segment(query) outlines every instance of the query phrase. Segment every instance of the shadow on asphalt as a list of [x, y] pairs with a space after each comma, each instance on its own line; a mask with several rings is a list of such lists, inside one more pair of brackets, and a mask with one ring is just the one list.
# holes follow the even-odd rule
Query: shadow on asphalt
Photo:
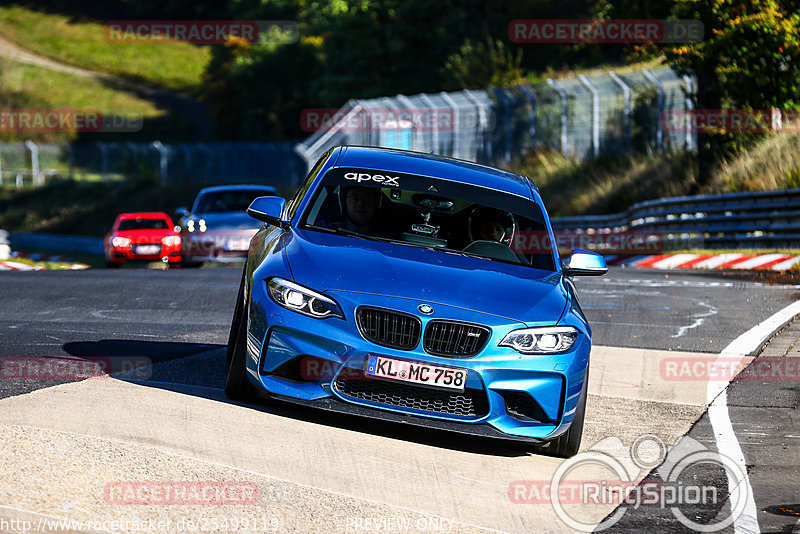
[[[223, 392], [227, 371], [225, 346], [215, 346], [215, 348], [193, 356], [156, 362], [146, 373], [141, 369], [128, 373], [120, 373], [113, 377], [145, 386], [173, 391], [210, 400], [243, 406], [279, 417], [395, 439], [465, 452], [498, 456], [514, 457], [530, 455], [533, 450], [531, 446], [525, 443], [467, 435], [453, 432], [373, 419], [355, 415], [326, 411], [298, 405], [273, 399], [263, 400], [257, 403], [243, 403], [229, 400]], [[166, 343], [165, 351], [175, 344]]]

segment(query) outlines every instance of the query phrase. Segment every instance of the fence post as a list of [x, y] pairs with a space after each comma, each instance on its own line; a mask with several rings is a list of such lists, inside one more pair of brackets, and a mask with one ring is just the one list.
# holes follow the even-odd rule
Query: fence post
[[157, 140], [152, 143], [152, 147], [159, 153], [159, 177], [162, 184], [166, 183], [168, 176], [168, 148], [159, 141]]
[[664, 109], [664, 91], [661, 83], [653, 74], [649, 69], [645, 68], [642, 71], [643, 75], [657, 88], [657, 117], [656, 144], [658, 153], [663, 153], [663, 132], [661, 123]]
[[[682, 78], [686, 86], [686, 96], [685, 101], [686, 111], [690, 116], [694, 108], [694, 103], [692, 97], [694, 90], [694, 86], [692, 78], [688, 75], [683, 75]], [[690, 122], [686, 122], [686, 133], [685, 142], [687, 150], [694, 150], [695, 148], [694, 138]]]
[[73, 173], [74, 165], [74, 148], [72, 142], [68, 146], [68, 164], [69, 168], [68, 173], [68, 177], [71, 181], [74, 179]]
[[630, 87], [613, 71], [610, 71], [610, 77], [623, 89], [624, 107], [623, 124], [625, 148], [629, 150], [632, 145], [631, 118], [632, 114], [631, 97], [632, 92]]
[[599, 91], [597, 88], [584, 74], [579, 75], [579, 79], [584, 86], [592, 93], [592, 139], [593, 155], [595, 158], [599, 155], [600, 145], [599, 135], [600, 121], [599, 108], [600, 104], [599, 97]]
[[530, 89], [526, 86], [519, 86], [521, 91], [526, 97], [530, 103], [531, 109], [529, 129], [531, 138], [531, 149], [535, 149], [536, 133], [536, 117], [537, 101], [536, 97]]
[[[439, 95], [447, 104], [452, 111], [450, 130], [450, 135], [453, 142], [453, 147], [454, 157], [462, 159], [467, 159], [466, 151], [462, 147], [461, 137], [458, 133], [460, 129], [460, 120], [458, 120], [460, 109], [458, 105], [452, 97], [446, 92], [440, 92]], [[440, 126], [440, 122], [438, 112], [434, 114], [436, 118], [436, 124], [435, 128], [438, 130]]]
[[[439, 153], [439, 140], [438, 129], [434, 128], [432, 132], [432, 148], [431, 153]], [[422, 93], [419, 97], [423, 100], [430, 110], [434, 110], [434, 106], [432, 101], [427, 94]]]
[[[479, 162], [479, 155], [483, 156], [484, 160], [491, 160], [492, 155], [491, 150], [491, 143], [487, 142], [489, 129], [494, 126], [494, 121], [491, 121], [480, 101], [467, 89], [461, 92], [474, 106], [478, 113], [478, 121], [476, 125], [475, 136], [475, 140], [476, 149], [475, 160]], [[478, 144], [480, 144], [481, 155], [479, 153]]]
[[43, 177], [39, 176], [40, 172], [39, 161], [39, 150], [37, 145], [32, 141], [26, 140], [24, 144], [29, 150], [31, 154], [31, 160], [32, 182], [34, 186], [43, 184]]
[[106, 144], [102, 142], [98, 142], [97, 145], [100, 151], [101, 159], [101, 179], [104, 184], [108, 181], [108, 157], [107, 150], [108, 148]]
[[559, 94], [562, 100], [561, 123], [561, 152], [566, 158], [567, 154], [568, 132], [568, 98], [566, 93], [562, 87], [553, 78], [547, 78], [547, 84], [549, 85]]
[[511, 160], [511, 144], [512, 140], [511, 125], [511, 104], [510, 99], [501, 88], [494, 88], [494, 91], [498, 98], [502, 102], [503, 110], [504, 149], [504, 159], [506, 164], [510, 166]]

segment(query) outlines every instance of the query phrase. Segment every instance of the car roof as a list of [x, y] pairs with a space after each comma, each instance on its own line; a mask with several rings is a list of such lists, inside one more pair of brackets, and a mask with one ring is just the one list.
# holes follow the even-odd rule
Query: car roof
[[235, 185], [224, 185], [208, 187], [201, 190], [198, 195], [210, 192], [231, 191], [238, 191], [261, 190], [272, 193], [276, 193], [276, 187], [258, 184], [237, 184]]
[[514, 173], [467, 161], [419, 152], [374, 147], [344, 146], [334, 167], [351, 167], [403, 173], [440, 178], [494, 189], [531, 199], [531, 188], [535, 188], [528, 178]]
[[166, 213], [162, 212], [140, 212], [136, 213], [123, 213], [116, 217], [120, 220], [135, 219], [139, 218], [146, 219], [152, 218], [153, 219], [164, 219], [162, 218], [170, 219]]

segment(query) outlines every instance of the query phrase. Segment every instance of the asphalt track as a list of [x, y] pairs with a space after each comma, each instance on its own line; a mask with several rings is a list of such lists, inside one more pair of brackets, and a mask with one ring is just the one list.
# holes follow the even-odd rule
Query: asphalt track
[[[191, 530], [185, 522], [247, 516], [281, 532], [408, 530], [465, 532], [489, 529], [513, 532], [572, 531], [547, 503], [521, 502], [515, 488], [548, 483], [563, 461], [511, 445], [321, 413], [276, 403], [244, 405], [229, 402], [220, 391], [225, 372], [223, 352], [240, 274], [236, 269], [153, 271], [141, 269], [3, 273], [0, 277], [0, 358], [70, 357], [83, 360], [97, 358], [110, 362], [115, 377], [70, 382], [0, 379], [0, 518], [52, 518], [174, 521], [166, 531]], [[664, 362], [707, 360], [744, 332], [795, 301], [798, 289], [731, 280], [718, 274], [682, 274], [614, 268], [607, 277], [577, 280], [580, 300], [594, 329], [591, 382], [583, 451], [615, 439], [618, 454], [642, 435], [653, 434], [670, 447], [686, 435], [715, 451], [715, 440], [707, 425], [705, 379], [670, 380]], [[770, 384], [752, 382], [730, 390], [731, 420], [753, 476], [751, 482], [762, 531], [791, 531], [797, 520], [791, 513], [800, 501], [796, 454], [800, 441], [797, 383]], [[233, 506], [120, 505], [103, 496], [108, 483], [150, 481], [250, 481], [259, 487], [257, 504]], [[642, 507], [628, 512], [612, 530], [658, 526], [674, 531], [689, 530], [664, 509]], [[588, 522], [597, 523], [618, 509], [611, 501], [584, 510]], [[710, 467], [699, 476], [728, 493], [724, 474]], [[725, 503], [713, 509], [693, 509], [697, 517], [719, 517], [725, 513]], [[100, 530], [119, 531], [119, 525], [103, 525]], [[644, 469], [634, 479], [655, 476]], [[754, 438], [770, 446], [752, 445]]]

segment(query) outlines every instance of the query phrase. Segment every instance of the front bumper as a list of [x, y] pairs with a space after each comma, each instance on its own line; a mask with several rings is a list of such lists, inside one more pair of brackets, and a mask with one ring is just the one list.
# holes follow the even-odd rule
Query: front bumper
[[[421, 302], [408, 299], [340, 292], [331, 293], [343, 309], [346, 320], [336, 318], [321, 320], [289, 311], [277, 305], [266, 295], [264, 282], [257, 280], [252, 290], [247, 345], [247, 369], [250, 380], [263, 393], [323, 409], [369, 416], [471, 434], [537, 441], [555, 438], [567, 430], [573, 419], [588, 364], [590, 345], [589, 337], [582, 333], [570, 351], [558, 355], [524, 356], [509, 348], [496, 346], [509, 331], [526, 326], [520, 322], [438, 304], [434, 315], [426, 318], [416, 311]], [[427, 320], [443, 318], [485, 325], [492, 330], [488, 343], [477, 356], [466, 358], [435, 356], [424, 351], [420, 343], [414, 350], [397, 350], [369, 342], [359, 332], [355, 319], [355, 309], [362, 305], [379, 307], [416, 315], [422, 321], [423, 333]], [[463, 393], [363, 377], [364, 361], [371, 354], [422, 363], [468, 369], [466, 387]]]
[[111, 247], [109, 251], [106, 255], [109, 260], [115, 263], [166, 261], [172, 263], [180, 262], [181, 256], [181, 246], [167, 245], [161, 244], [159, 251], [155, 254], [138, 254], [132, 246], [122, 247]]

